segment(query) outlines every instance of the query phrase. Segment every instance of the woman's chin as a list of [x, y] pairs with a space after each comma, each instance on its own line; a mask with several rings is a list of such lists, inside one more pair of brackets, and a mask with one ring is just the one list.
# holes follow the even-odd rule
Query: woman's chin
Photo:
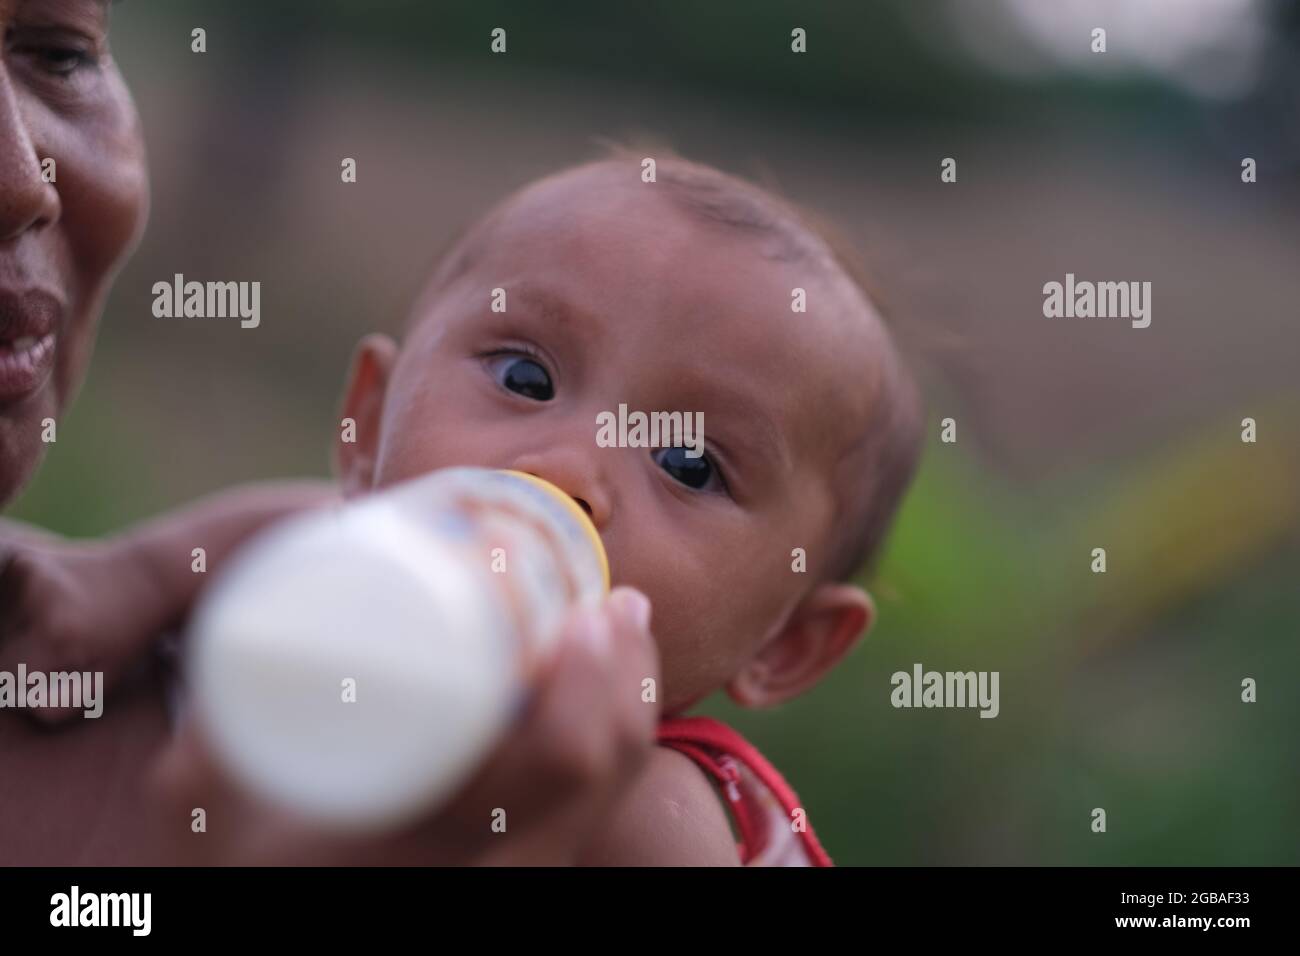
[[17, 401], [0, 401], [0, 511], [4, 508], [27, 483], [39, 466], [48, 447], [56, 438], [55, 426], [56, 410], [52, 387], [47, 375], [47, 380], [35, 393]]

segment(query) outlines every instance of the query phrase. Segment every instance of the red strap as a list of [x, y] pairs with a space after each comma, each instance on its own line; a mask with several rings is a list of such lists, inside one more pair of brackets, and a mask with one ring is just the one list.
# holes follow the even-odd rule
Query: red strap
[[[662, 720], [658, 729], [658, 743], [677, 750], [692, 758], [724, 788], [743, 840], [739, 848], [742, 861], [749, 859], [748, 847], [755, 846], [761, 824], [738, 794], [733, 796], [739, 778], [734, 766], [728, 766], [727, 756], [742, 763], [770, 790], [789, 818], [801, 805], [798, 796], [772, 764], [734, 729], [714, 719], [706, 717], [679, 717]], [[818, 866], [833, 866], [832, 860], [820, 844], [809, 824], [805, 829], [797, 833], [810, 859]]]

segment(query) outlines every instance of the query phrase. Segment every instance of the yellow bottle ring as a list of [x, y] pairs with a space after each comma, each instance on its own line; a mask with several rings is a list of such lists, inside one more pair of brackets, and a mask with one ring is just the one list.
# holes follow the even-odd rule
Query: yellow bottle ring
[[505, 473], [525, 479], [547, 492], [562, 504], [570, 513], [584, 531], [598, 559], [606, 593], [610, 588], [610, 575], [608, 558], [598, 531], [585, 510], [569, 495], [552, 483], [531, 474], [511, 469], [501, 469]]

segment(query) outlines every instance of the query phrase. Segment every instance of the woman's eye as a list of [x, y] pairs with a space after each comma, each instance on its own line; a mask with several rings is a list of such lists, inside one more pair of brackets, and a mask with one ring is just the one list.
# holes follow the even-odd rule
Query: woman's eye
[[41, 58], [51, 72], [61, 75], [68, 75], [80, 68], [88, 65], [92, 62], [90, 56], [83, 51], [70, 48], [49, 48], [42, 51]]
[[719, 470], [706, 453], [697, 457], [687, 457], [687, 448], [681, 447], [655, 449], [652, 457], [658, 465], [677, 481], [695, 490], [704, 490], [725, 491], [726, 487]]
[[548, 372], [538, 361], [523, 355], [513, 354], [502, 354], [489, 357], [489, 366], [498, 383], [508, 390], [537, 401], [547, 401], [554, 397], [554, 388]]
[[25, 54], [38, 64], [41, 69], [53, 75], [66, 77], [71, 75], [81, 68], [93, 65], [96, 61], [95, 57], [85, 50], [72, 47], [52, 45], [34, 45], [22, 48], [17, 51]]

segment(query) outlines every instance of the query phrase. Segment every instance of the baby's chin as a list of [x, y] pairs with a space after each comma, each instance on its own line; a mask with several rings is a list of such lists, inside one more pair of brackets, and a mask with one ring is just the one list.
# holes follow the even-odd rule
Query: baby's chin
[[675, 675], [671, 660], [665, 658], [662, 662], [661, 697], [661, 716], [666, 717], [677, 716], [693, 708], [715, 693], [724, 689], [727, 681], [695, 675], [693, 680], [685, 675]]

